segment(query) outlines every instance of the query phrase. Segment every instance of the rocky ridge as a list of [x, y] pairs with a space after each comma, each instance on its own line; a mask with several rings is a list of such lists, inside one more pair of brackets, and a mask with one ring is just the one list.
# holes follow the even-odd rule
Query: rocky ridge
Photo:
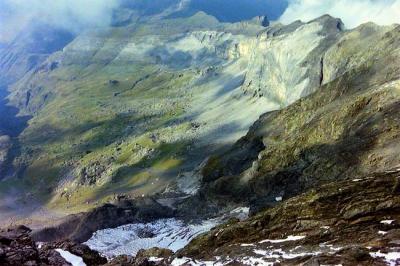
[[[279, 111], [266, 113], [252, 126], [248, 134], [240, 140], [229, 150], [221, 155], [211, 157], [203, 170], [203, 193], [209, 196], [214, 194], [218, 197], [231, 197], [238, 201], [246, 199], [250, 202], [255, 198], [262, 205], [274, 204], [276, 197], [286, 199], [327, 182], [345, 179], [350, 175], [354, 178], [376, 171], [385, 171], [399, 166], [397, 151], [398, 139], [398, 127], [397, 108], [399, 97], [399, 79], [400, 71], [397, 63], [400, 59], [399, 46], [399, 25], [382, 30], [372, 24], [366, 24], [346, 34], [328, 50], [324, 58], [324, 62], [331, 62], [324, 69], [323, 86], [314, 93]], [[367, 35], [371, 42], [359, 42], [359, 36]], [[331, 65], [343, 66], [332, 73]]]
[[[188, 246], [174, 254], [170, 251], [157, 249], [139, 252], [136, 258], [125, 256], [115, 258], [110, 265], [191, 265], [213, 263], [243, 265], [281, 263], [289, 265], [343, 264], [382, 265], [399, 263], [399, 159], [398, 155], [400, 71], [400, 25], [383, 27], [368, 23], [352, 30], [345, 30], [340, 20], [327, 16], [305, 23], [260, 25], [260, 20], [244, 23], [222, 23], [201, 12], [186, 18], [150, 18], [144, 22], [139, 20], [107, 29], [91, 31], [79, 36], [61, 51], [51, 55], [12, 86], [11, 103], [20, 108], [21, 113], [34, 116], [20, 137], [21, 153], [13, 163], [26, 171], [16, 187], [12, 179], [2, 182], [0, 196], [8, 196], [17, 188], [30, 193], [22, 202], [32, 198], [46, 208], [68, 216], [59, 223], [35, 232], [32, 236], [37, 240], [65, 242], [47, 245], [45, 258], [54, 256], [54, 263], [65, 263], [53, 250], [59, 246], [79, 254], [68, 240], [86, 241], [96, 230], [179, 215], [188, 219], [215, 216], [239, 206], [249, 205], [254, 216], [245, 221], [232, 220], [194, 239]], [[19, 228], [14, 239], [5, 235], [0, 254], [2, 260], [14, 259], [14, 250], [22, 250], [17, 263], [25, 263], [23, 257], [40, 264], [42, 259], [26, 228]], [[19, 202], [6, 199], [1, 210], [20, 209]], [[181, 187], [191, 188], [188, 196]], [[7, 141], [3, 141], [2, 148], [8, 150]], [[112, 199], [118, 199], [116, 204], [108, 204]]]
[[[115, 194], [127, 193], [134, 197], [160, 192], [178, 180], [176, 176], [189, 175], [214, 151], [228, 147], [247, 132], [249, 126], [265, 112], [279, 109], [316, 90], [321, 82], [322, 65], [320, 56], [344, 33], [340, 20], [325, 16], [308, 23], [297, 22], [289, 25], [272, 24], [266, 28], [254, 22], [242, 23], [221, 23], [212, 17], [200, 12], [188, 18], [150, 18], [143, 21], [135, 21], [128, 25], [86, 32], [78, 36], [61, 51], [53, 54], [42, 64], [29, 72], [11, 87], [10, 102], [19, 108], [22, 114], [33, 115], [29, 125], [20, 136], [21, 153], [15, 161], [16, 168], [25, 169], [22, 187], [35, 188], [38, 200], [67, 213], [78, 212], [93, 208], [96, 202], [105, 203]], [[44, 188], [54, 193], [42, 199]], [[275, 72], [273, 66], [277, 64], [286, 71]], [[298, 50], [298, 44], [305, 48]], [[94, 96], [99, 101], [91, 101]], [[43, 132], [39, 137], [37, 131]]]

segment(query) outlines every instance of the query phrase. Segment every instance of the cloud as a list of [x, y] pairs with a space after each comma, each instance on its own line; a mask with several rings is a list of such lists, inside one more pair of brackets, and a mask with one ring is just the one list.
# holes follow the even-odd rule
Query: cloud
[[34, 22], [39, 22], [44, 23], [72, 31], [76, 32], [84, 28], [105, 26], [110, 24], [112, 17], [112, 12], [119, 4], [119, 0], [1, 0], [0, 7], [0, 40], [12, 38], [13, 35], [29, 23]]
[[395, 23], [400, 23], [400, 0], [290, 0], [288, 7], [279, 20], [284, 23], [289, 23], [299, 19], [304, 21], [308, 21], [325, 14], [329, 14], [335, 17], [341, 18], [348, 28], [353, 28], [363, 23], [371, 21], [381, 25], [389, 25]]

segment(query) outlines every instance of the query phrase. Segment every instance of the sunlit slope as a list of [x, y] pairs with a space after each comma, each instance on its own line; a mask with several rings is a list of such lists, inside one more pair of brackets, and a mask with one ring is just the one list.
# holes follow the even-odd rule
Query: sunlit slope
[[[245, 134], [251, 124], [267, 111], [276, 110], [317, 89], [320, 84], [321, 62], [317, 55], [327, 49], [341, 34], [340, 21], [329, 17], [324, 17], [309, 23], [297, 23], [287, 26], [275, 25], [266, 29], [260, 26], [257, 20], [234, 24], [224, 24], [203, 13], [199, 13], [189, 18], [152, 20], [123, 27], [87, 32], [79, 36], [61, 52], [54, 54], [42, 65], [28, 74], [12, 88], [11, 102], [21, 109], [21, 114], [34, 115], [28, 127], [20, 137], [21, 154], [14, 163], [21, 168], [26, 167], [23, 176], [26, 188], [50, 206], [73, 212], [91, 207], [122, 193], [138, 197], [162, 191], [168, 186], [173, 188], [176, 180], [196, 181], [197, 177], [191, 173], [209, 154], [232, 143]], [[277, 63], [291, 68], [281, 72], [276, 70]], [[297, 49], [299, 42], [308, 49]]]

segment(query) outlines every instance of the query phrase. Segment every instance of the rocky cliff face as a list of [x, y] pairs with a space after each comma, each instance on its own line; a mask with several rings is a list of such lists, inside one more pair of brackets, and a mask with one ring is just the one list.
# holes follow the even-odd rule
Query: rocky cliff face
[[194, 240], [177, 254], [178, 258], [185, 257], [181, 262], [194, 260], [225, 265], [236, 262], [240, 265], [268, 264], [281, 263], [285, 265], [320, 265], [324, 264], [363, 265], [397, 265], [399, 261], [398, 256], [399, 246], [397, 241], [399, 230], [399, 209], [398, 170], [381, 173], [372, 173], [357, 179], [352, 179], [353, 175], [349, 172], [348, 180], [329, 183], [281, 203], [277, 206], [264, 211], [245, 221], [234, 221], [218, 227]]
[[219, 195], [231, 196], [238, 200], [245, 198], [256, 201], [265, 205], [274, 204], [276, 198], [287, 198], [329, 181], [345, 179], [349, 176], [354, 178], [377, 170], [382, 171], [399, 167], [399, 158], [397, 153], [399, 124], [398, 126], [397, 111], [399, 96], [399, 80], [400, 70], [398, 65], [400, 61], [399, 46], [399, 25], [384, 28], [371, 24], [365, 24], [354, 30], [344, 33], [342, 37], [328, 49], [321, 59], [323, 63], [321, 83], [322, 87], [314, 93], [279, 111], [265, 114], [253, 125], [248, 134], [223, 155], [212, 157], [203, 170], [204, 176], [204, 190]]

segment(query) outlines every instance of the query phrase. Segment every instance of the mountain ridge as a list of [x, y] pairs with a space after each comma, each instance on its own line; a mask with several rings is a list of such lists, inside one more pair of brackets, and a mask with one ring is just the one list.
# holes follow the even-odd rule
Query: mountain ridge
[[[257, 260], [276, 259], [260, 241], [276, 244], [288, 241], [304, 241], [271, 246], [271, 252], [279, 252], [279, 258], [296, 257], [290, 263], [312, 263], [311, 259], [330, 257], [327, 261], [354, 263], [354, 252], [362, 254], [360, 261], [371, 264], [385, 262], [376, 255], [382, 250], [397, 252], [399, 247], [395, 240], [398, 228], [398, 209], [399, 127], [398, 115], [400, 90], [400, 25], [384, 26], [368, 23], [347, 31], [341, 20], [325, 15], [308, 22], [296, 21], [288, 25], [266, 22], [265, 17], [234, 23], [224, 23], [202, 11], [187, 17], [170, 17], [171, 10], [146, 16], [128, 12], [112, 27], [85, 31], [75, 36], [61, 49], [40, 51], [41, 59], [32, 65], [26, 63], [31, 54], [28, 49], [13, 64], [3, 64], [10, 72], [10, 93], [4, 106], [18, 107], [19, 116], [28, 116], [29, 120], [13, 138], [0, 127], [0, 169], [11, 162], [16, 173], [0, 180], [1, 222], [26, 224], [36, 229], [32, 235], [38, 240], [55, 241], [71, 239], [85, 242], [98, 230], [134, 222], [146, 222], [171, 216], [189, 222], [218, 217], [231, 217], [234, 210], [250, 208], [250, 218], [244, 221], [232, 220], [196, 238], [184, 249], [175, 253], [169, 252], [157, 265], [165, 265], [186, 255], [189, 259], [214, 260], [220, 257], [231, 263], [230, 245], [237, 245], [232, 249], [240, 263], [247, 265], [255, 252], [254, 248], [243, 248], [242, 243], [259, 247]], [[347, 229], [357, 239], [355, 252], [340, 232]], [[340, 245], [341, 254], [329, 247], [320, 247], [326, 239]], [[299, 253], [293, 251], [298, 242], [312, 249]], [[387, 227], [381, 221], [394, 220]], [[370, 196], [364, 205], [357, 202]], [[14, 46], [16, 53], [26, 48]], [[359, 232], [368, 233], [368, 240]]]

